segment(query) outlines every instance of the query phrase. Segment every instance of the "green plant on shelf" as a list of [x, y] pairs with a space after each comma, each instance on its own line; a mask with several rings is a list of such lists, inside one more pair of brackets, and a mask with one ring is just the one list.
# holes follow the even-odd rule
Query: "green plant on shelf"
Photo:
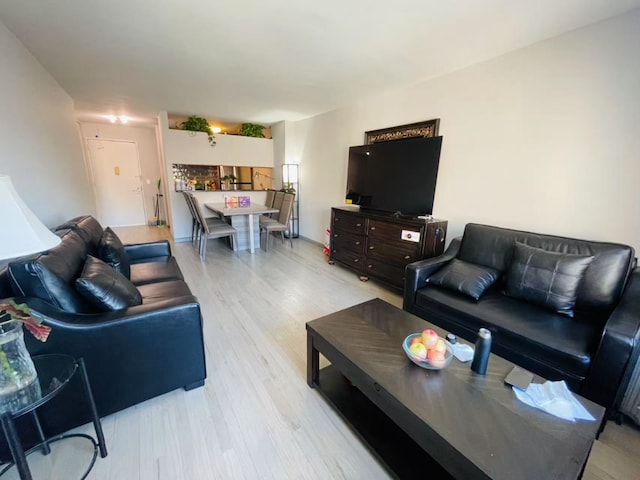
[[261, 138], [265, 138], [263, 131], [266, 127], [257, 124], [247, 123], [243, 123], [240, 128], [239, 135], [251, 137]]
[[202, 132], [207, 133], [210, 146], [215, 146], [216, 144], [215, 138], [209, 125], [207, 120], [205, 118], [197, 116], [190, 116], [186, 121], [181, 123], [182, 129], [189, 131], [198, 132]]

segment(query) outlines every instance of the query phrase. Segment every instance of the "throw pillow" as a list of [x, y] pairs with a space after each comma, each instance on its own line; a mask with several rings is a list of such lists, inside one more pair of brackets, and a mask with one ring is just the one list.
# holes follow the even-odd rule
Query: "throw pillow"
[[495, 269], [470, 263], [458, 259], [454, 259], [427, 279], [428, 283], [457, 291], [478, 300], [485, 290], [493, 284], [498, 279], [500, 272]]
[[516, 241], [513, 257], [507, 275], [504, 293], [509, 296], [538, 304], [562, 314], [572, 317], [577, 295], [578, 287], [585, 271], [593, 260], [591, 256], [553, 252], [529, 246]]
[[99, 259], [88, 254], [81, 276], [75, 280], [76, 288], [81, 295], [98, 308], [103, 311], [118, 310], [141, 304], [142, 300], [141, 295], [133, 284], [125, 277], [110, 266]]
[[124, 246], [120, 240], [110, 227], [107, 227], [104, 231], [100, 240], [98, 250], [98, 255], [100, 259], [113, 267], [117, 271], [124, 275], [128, 279], [130, 279], [130, 263], [127, 255], [125, 251]]

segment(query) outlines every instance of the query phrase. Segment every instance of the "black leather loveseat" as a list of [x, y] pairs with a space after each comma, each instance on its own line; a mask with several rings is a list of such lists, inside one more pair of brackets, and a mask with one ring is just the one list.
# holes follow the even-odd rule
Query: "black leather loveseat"
[[532, 233], [476, 224], [468, 224], [462, 237], [454, 239], [443, 255], [407, 265], [404, 295], [404, 309], [473, 342], [480, 327], [491, 329], [493, 337], [493, 352], [523, 367], [551, 380], [565, 380], [571, 389], [613, 411], [619, 403], [629, 364], [637, 359], [640, 336], [640, 274], [635, 268], [634, 248], [617, 244], [587, 241]]
[[[4, 276], [4, 288], [11, 288], [16, 302], [26, 302], [31, 310], [43, 316], [52, 329], [47, 342], [41, 343], [25, 332], [25, 340], [31, 354], [62, 353], [84, 358], [92, 387], [99, 415], [105, 416], [178, 388], [190, 389], [203, 385], [206, 377], [201, 315], [198, 301], [191, 293], [166, 241], [123, 246], [110, 229], [103, 229], [92, 216], [77, 217], [55, 229], [61, 240], [60, 244], [47, 252], [10, 262]], [[90, 421], [79, 382], [75, 380], [65, 392], [42, 408], [41, 419], [47, 434], [59, 433]], [[95, 256], [109, 262], [108, 268], [117, 270], [130, 279], [126, 285], [133, 289], [134, 305], [124, 307], [114, 293], [113, 283], [107, 285], [97, 302], [88, 300], [95, 291], [80, 293], [76, 279], [87, 274], [87, 265], [96, 263]], [[93, 271], [95, 284], [90, 287], [99, 290], [101, 277]]]

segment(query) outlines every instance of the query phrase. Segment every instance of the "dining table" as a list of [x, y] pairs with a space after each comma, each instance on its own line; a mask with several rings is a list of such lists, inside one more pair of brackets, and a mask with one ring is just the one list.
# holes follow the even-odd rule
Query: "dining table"
[[204, 206], [209, 210], [223, 217], [230, 217], [231, 224], [237, 231], [237, 236], [238, 250], [249, 250], [253, 255], [257, 242], [257, 247], [260, 248], [259, 220], [259, 215], [266, 214], [279, 213], [278, 209], [259, 204], [252, 203], [247, 206], [229, 207], [223, 202], [219, 203], [205, 203]]

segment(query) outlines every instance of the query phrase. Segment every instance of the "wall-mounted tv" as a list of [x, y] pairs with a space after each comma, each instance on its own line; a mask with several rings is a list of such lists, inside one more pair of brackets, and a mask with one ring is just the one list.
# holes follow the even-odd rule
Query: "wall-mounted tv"
[[346, 199], [359, 206], [406, 215], [428, 215], [432, 214], [442, 141], [442, 137], [419, 137], [350, 147], [347, 180]]

